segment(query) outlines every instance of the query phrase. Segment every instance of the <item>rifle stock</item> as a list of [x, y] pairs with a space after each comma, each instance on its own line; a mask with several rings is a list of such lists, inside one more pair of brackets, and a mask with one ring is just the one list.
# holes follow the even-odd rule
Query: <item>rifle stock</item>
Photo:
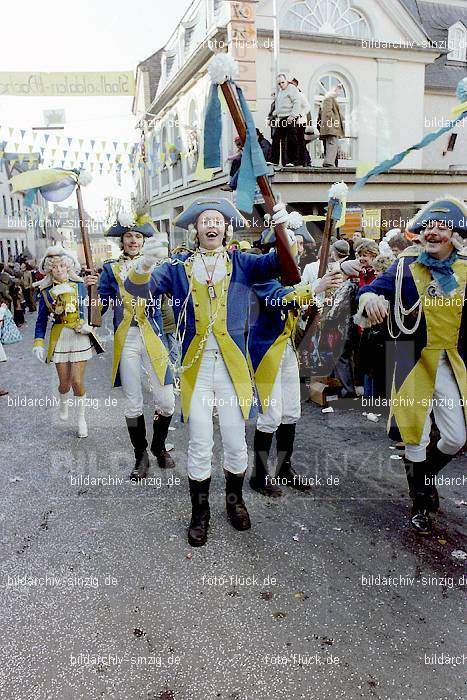
[[[284, 224], [280, 224], [275, 227], [276, 242], [276, 247], [281, 269], [281, 281], [283, 285], [290, 285], [297, 284], [301, 278], [298, 266], [292, 253]], [[238, 134], [243, 144], [245, 143], [247, 131], [247, 126], [234, 86], [231, 82], [224, 82], [221, 86], [222, 91]], [[267, 213], [273, 215], [273, 209], [277, 202], [273, 192], [268, 178], [265, 174], [257, 178], [257, 182], [260, 190], [263, 196]]]
[[[89, 270], [94, 271], [94, 265], [92, 257], [92, 253], [87, 225], [84, 219], [84, 210], [81, 191], [79, 183], [76, 188], [79, 220], [81, 233], [86, 265]], [[91, 326], [96, 327], [100, 327], [102, 323], [101, 313], [98, 298], [97, 285], [93, 285], [88, 288], [89, 302], [88, 321]]]

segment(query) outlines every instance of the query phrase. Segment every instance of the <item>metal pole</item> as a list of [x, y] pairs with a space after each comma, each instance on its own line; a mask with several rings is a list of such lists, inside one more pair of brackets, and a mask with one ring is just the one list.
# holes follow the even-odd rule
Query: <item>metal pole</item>
[[272, 87], [273, 91], [277, 91], [277, 83], [276, 85], [277, 78], [280, 68], [279, 61], [280, 63], [280, 33], [279, 22], [277, 12], [277, 0], [273, 0], [273, 41], [274, 45], [273, 52], [273, 66]]

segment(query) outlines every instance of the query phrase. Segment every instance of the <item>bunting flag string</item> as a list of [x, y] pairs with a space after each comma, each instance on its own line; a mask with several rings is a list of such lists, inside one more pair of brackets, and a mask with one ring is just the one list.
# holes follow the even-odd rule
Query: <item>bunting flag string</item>
[[195, 168], [198, 158], [198, 151], [196, 145], [190, 151], [178, 150], [174, 144], [165, 143], [165, 151], [159, 154], [153, 145], [139, 141], [135, 142], [81, 137], [37, 132], [31, 129], [12, 127], [0, 125], [0, 142], [11, 163], [37, 163], [38, 157], [42, 166], [59, 167], [69, 169], [85, 167], [104, 174], [113, 173], [120, 177], [124, 174], [146, 171], [152, 175], [158, 175], [170, 167], [176, 167], [179, 162], [189, 159], [189, 169]]

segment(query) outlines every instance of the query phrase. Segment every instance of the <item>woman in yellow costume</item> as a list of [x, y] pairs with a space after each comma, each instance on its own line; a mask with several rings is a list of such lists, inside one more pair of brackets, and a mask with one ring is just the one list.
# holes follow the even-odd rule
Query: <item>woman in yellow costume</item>
[[[78, 437], [87, 437], [88, 431], [85, 416], [86, 395], [84, 376], [87, 362], [92, 356], [92, 347], [89, 335], [92, 330], [85, 320], [88, 307], [86, 284], [78, 274], [80, 266], [75, 256], [60, 245], [56, 245], [48, 248], [39, 266], [39, 271], [45, 274], [44, 279], [34, 285], [40, 289], [39, 309], [36, 322], [33, 352], [38, 360], [55, 364], [59, 380], [60, 419], [64, 421], [68, 420], [68, 411], [69, 405], [68, 394], [71, 388], [77, 398], [78, 412]], [[45, 339], [49, 317], [53, 319], [47, 352], [45, 348]]]

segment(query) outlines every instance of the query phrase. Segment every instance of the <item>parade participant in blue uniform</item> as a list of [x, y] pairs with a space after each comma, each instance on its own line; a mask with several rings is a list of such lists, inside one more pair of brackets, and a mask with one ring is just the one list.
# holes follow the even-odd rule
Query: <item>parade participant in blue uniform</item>
[[[248, 351], [260, 407], [254, 439], [254, 463], [250, 481], [251, 488], [266, 496], [278, 497], [283, 494], [277, 483], [303, 491], [309, 490], [310, 486], [295, 471], [292, 464], [296, 425], [301, 415], [299, 363], [294, 340], [296, 328], [301, 314], [301, 307], [310, 303], [314, 297], [311, 285], [302, 283], [291, 287], [285, 287], [275, 279], [253, 285], [248, 342]], [[324, 276], [315, 286], [315, 294], [322, 292], [339, 282], [342, 276], [338, 271]], [[277, 463], [275, 478], [271, 480], [268, 473], [267, 464], [274, 433], [276, 437]], [[288, 224], [307, 241], [310, 237], [298, 213], [292, 212]], [[273, 230], [265, 229], [261, 241], [262, 245], [273, 245], [275, 241]]]
[[[448, 196], [427, 204], [409, 225], [409, 230], [420, 234], [423, 251], [417, 256], [403, 253], [388, 270], [369, 285], [360, 290], [359, 320], [380, 323], [387, 316], [390, 333], [396, 340], [396, 360], [391, 401], [391, 416], [395, 421], [405, 444], [405, 463], [410, 496], [413, 502], [411, 525], [421, 534], [431, 533], [430, 511], [436, 511], [439, 503], [436, 487], [436, 475], [462, 447], [466, 440], [466, 424], [467, 408], [464, 404], [467, 391], [465, 359], [466, 339], [466, 312], [464, 304], [467, 274], [466, 257], [460, 253], [467, 231], [467, 206], [462, 202]], [[441, 437], [435, 446], [429, 447], [432, 412]]]
[[146, 425], [143, 410], [143, 375], [147, 377], [153, 397], [155, 408], [151, 449], [161, 469], [174, 468], [174, 461], [166, 449], [166, 440], [175, 405], [172, 378], [168, 362], [168, 352], [163, 340], [161, 305], [150, 300], [136, 299], [124, 289], [124, 284], [129, 270], [141, 253], [143, 243], [157, 232], [148, 215], [121, 213], [117, 222], [111, 226], [106, 235], [120, 239], [123, 252], [119, 258], [105, 262], [99, 281], [99, 295], [103, 314], [110, 306], [113, 310], [114, 342], [112, 377], [112, 386], [121, 386], [126, 400], [125, 417], [130, 438], [135, 453], [135, 464], [130, 476], [132, 480], [145, 478], [149, 468], [149, 459], [147, 451]]
[[[83, 438], [88, 436], [88, 429], [85, 417], [86, 395], [84, 377], [87, 361], [92, 357], [91, 328], [86, 321], [88, 303], [86, 284], [92, 283], [92, 278], [87, 278], [85, 284], [82, 278], [78, 276], [80, 265], [73, 253], [64, 249], [60, 244], [48, 248], [39, 266], [39, 271], [46, 276], [35, 285], [40, 291], [39, 306], [35, 329], [33, 353], [41, 362], [51, 362], [55, 364], [59, 380], [60, 419], [64, 421], [68, 420], [69, 401], [67, 396], [71, 388], [78, 399], [78, 436]], [[49, 317], [53, 318], [47, 353], [45, 349], [45, 339]]]
[[[225, 249], [235, 230], [240, 230], [246, 223], [239, 211], [226, 199], [199, 198], [175, 221], [176, 225], [189, 231], [189, 236], [196, 247], [194, 254], [180, 254], [151, 270], [159, 257], [164, 256], [164, 248], [150, 240], [144, 246], [142, 258], [129, 273], [125, 286], [129, 293], [140, 296], [170, 294], [174, 301], [174, 311], [181, 347], [180, 381], [182, 416], [189, 426], [188, 462], [187, 467], [192, 505], [192, 516], [188, 532], [188, 540], [193, 547], [206, 544], [210, 513], [209, 502], [213, 440], [213, 408], [217, 408], [224, 452], [223, 463], [226, 481], [226, 505], [228, 518], [236, 530], [248, 530], [251, 526], [249, 515], [243, 499], [243, 484], [247, 463], [247, 448], [245, 438], [245, 424], [253, 403], [253, 390], [246, 355], [246, 337], [250, 290], [253, 284], [273, 278], [280, 269], [276, 252], [261, 256]], [[277, 205], [273, 224], [286, 222], [287, 214], [283, 205]]]

